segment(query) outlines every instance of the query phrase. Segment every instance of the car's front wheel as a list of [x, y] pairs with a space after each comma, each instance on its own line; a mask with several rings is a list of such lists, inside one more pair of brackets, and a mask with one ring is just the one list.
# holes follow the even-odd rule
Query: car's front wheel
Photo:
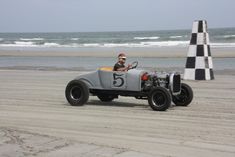
[[176, 106], [188, 106], [191, 102], [193, 98], [193, 93], [192, 88], [188, 85], [184, 83], [182, 83], [181, 86], [181, 93], [179, 95], [173, 96], [173, 102], [174, 102]]
[[86, 84], [83, 82], [79, 80], [71, 80], [73, 81], [69, 82], [66, 88], [65, 93], [66, 98], [69, 103], [73, 106], [79, 106], [83, 105], [88, 101], [89, 97], [89, 90]]
[[148, 102], [151, 108], [156, 111], [164, 111], [168, 109], [170, 107], [171, 103], [171, 97], [170, 92], [166, 89], [162, 87], [157, 87], [153, 89], [150, 93], [148, 97]]

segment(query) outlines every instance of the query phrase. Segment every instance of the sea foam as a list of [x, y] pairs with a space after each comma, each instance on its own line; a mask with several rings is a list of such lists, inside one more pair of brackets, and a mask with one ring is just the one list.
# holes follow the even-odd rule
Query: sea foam
[[134, 37], [135, 40], [150, 40], [159, 39], [161, 37], [155, 36], [153, 37]]
[[230, 48], [235, 47], [235, 43], [210, 43], [210, 44], [212, 47], [223, 48], [229, 47]]
[[29, 42], [18, 41], [13, 42], [16, 43], [11, 45], [13, 46], [14, 45], [18, 47], [35, 47], [36, 46], [34, 42], [28, 41]]
[[20, 38], [20, 40], [25, 41], [37, 41], [44, 40], [44, 38]]
[[161, 41], [157, 42], [141, 42], [141, 45], [144, 45], [144, 47], [165, 47], [180, 46], [185, 46], [189, 44], [189, 41]]
[[60, 47], [61, 45], [57, 43], [44, 43], [43, 46], [48, 47]]
[[71, 38], [71, 40], [76, 41], [80, 39], [81, 38]]
[[170, 36], [171, 39], [182, 38], [182, 36]]
[[225, 35], [222, 37], [227, 38], [235, 38], [235, 35]]
[[[102, 43], [104, 44], [98, 43], [80, 44], [75, 43], [73, 44], [62, 45], [57, 43], [51, 43], [37, 44], [33, 42], [24, 42], [16, 41], [18, 42], [8, 44], [4, 43], [0, 44], [0, 47], [23, 47], [28, 48], [26, 47], [43, 48], [81, 48], [85, 47], [90, 48], [94, 48], [98, 47], [105, 48], [111, 48], [120, 47], [133, 48], [144, 47], [148, 48], [153, 47], [186, 47], [189, 45], [189, 41], [168, 41], [150, 42], [131, 43]], [[210, 43], [211, 47], [218, 48], [224, 48], [228, 47], [232, 48], [235, 47], [235, 43]]]

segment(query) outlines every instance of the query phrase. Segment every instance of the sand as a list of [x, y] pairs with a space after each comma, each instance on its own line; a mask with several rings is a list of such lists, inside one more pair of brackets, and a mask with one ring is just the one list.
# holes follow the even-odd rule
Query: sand
[[[184, 47], [180, 48], [168, 48], [161, 47], [157, 48], [81, 48], [78, 50], [74, 49], [66, 50], [60, 50], [56, 49], [56, 50], [51, 49], [33, 50], [29, 49], [7, 50], [0, 50], [0, 56], [14, 56], [19, 57], [17, 56], [23, 57], [32, 56], [51, 57], [55, 56], [64, 57], [71, 57], [75, 56], [88, 57], [117, 57], [117, 55], [121, 52], [125, 52], [128, 57], [151, 57], [172, 58], [185, 58], [187, 55], [188, 48]], [[213, 57], [218, 58], [222, 58], [235, 57], [235, 49], [233, 48], [211, 48], [212, 54]]]
[[[192, 86], [194, 93], [194, 101], [187, 107], [177, 107], [173, 105], [165, 112], [160, 112], [152, 111], [146, 100], [138, 100], [128, 97], [120, 97], [112, 102], [106, 103], [101, 102], [95, 97], [91, 97], [86, 105], [79, 107], [70, 106], [67, 102], [64, 95], [65, 88], [68, 82], [77, 76], [81, 74], [87, 73], [87, 71], [80, 71], [61, 69], [47, 68], [40, 70], [42, 68], [12, 67], [0, 68], [0, 157], [46, 156], [51, 157], [81, 157], [164, 157], [168, 156], [177, 157], [206, 157], [210, 156], [217, 157], [224, 157], [235, 156], [235, 107], [234, 103], [235, 87], [235, 70], [215, 70], [215, 80], [211, 81], [183, 81]], [[17, 57], [38, 56], [61, 56], [106, 57], [116, 57], [120, 50], [107, 48], [105, 49], [83, 49], [79, 51], [51, 51], [45, 50], [41, 51], [29, 50], [0, 50], [0, 56], [13, 56]], [[186, 48], [170, 49], [143, 49], [140, 48], [136, 49], [121, 49], [130, 57], [185, 57], [187, 52]], [[213, 57], [235, 57], [234, 49], [218, 49], [213, 49]]]
[[146, 100], [137, 100], [133, 98], [125, 97], [121, 97], [113, 102], [107, 103], [102, 103], [95, 97], [91, 97], [86, 105], [79, 107], [70, 106], [65, 99], [64, 92], [67, 83], [76, 76], [87, 72], [71, 71], [48, 71], [26, 70], [0, 70], [0, 157], [40, 156], [61, 157], [67, 156], [82, 157], [162, 157], [170, 156], [175, 157], [231, 157], [235, 157], [235, 97], [235, 76], [224, 73], [215, 75], [216, 80], [210, 81], [185, 81], [194, 89], [194, 101], [187, 107], [177, 107], [172, 104], [172, 107], [165, 112], [160, 112], [152, 111]]

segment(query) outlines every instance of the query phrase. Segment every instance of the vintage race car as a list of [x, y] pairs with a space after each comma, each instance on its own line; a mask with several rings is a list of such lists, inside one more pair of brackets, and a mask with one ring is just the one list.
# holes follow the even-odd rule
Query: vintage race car
[[109, 102], [116, 98], [119, 96], [129, 96], [134, 97], [137, 99], [147, 99], [150, 106], [153, 110], [160, 111], [164, 111], [168, 109], [172, 101], [174, 102], [176, 106], [186, 106], [190, 104], [193, 98], [193, 92], [190, 86], [184, 83], [181, 83], [181, 75], [178, 73], [173, 73], [153, 72], [146, 70], [136, 69], [138, 62], [132, 62], [132, 68], [127, 72], [123, 72], [113, 71], [111, 67], [105, 67], [101, 68], [94, 72], [78, 76], [78, 77], [68, 83], [65, 91], [65, 95], [69, 103], [74, 106], [83, 105], [88, 101], [89, 95], [96, 96], [103, 102]]

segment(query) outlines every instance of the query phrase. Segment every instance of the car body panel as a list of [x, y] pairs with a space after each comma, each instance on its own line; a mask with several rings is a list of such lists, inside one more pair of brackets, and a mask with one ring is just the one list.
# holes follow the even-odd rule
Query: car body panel
[[85, 82], [91, 90], [92, 89], [96, 89], [113, 90], [118, 90], [137, 91], [141, 91], [141, 78], [142, 74], [146, 72], [145, 70], [133, 69], [132, 69], [127, 72], [122, 72], [106, 70], [100, 70], [100, 69], [92, 73], [81, 75], [75, 79], [80, 80], [81, 80]]

